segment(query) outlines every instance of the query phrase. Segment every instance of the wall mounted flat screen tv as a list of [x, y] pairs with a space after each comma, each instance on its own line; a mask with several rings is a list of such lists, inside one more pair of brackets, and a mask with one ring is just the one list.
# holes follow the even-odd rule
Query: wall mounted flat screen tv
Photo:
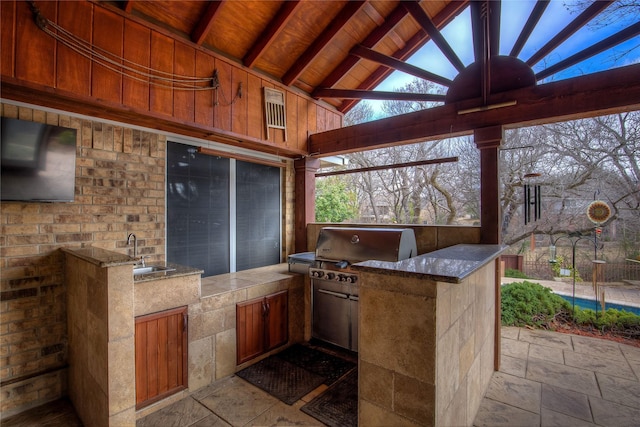
[[76, 129], [2, 117], [1, 121], [0, 158], [1, 158], [0, 199], [4, 201], [18, 201], [69, 202], [74, 201], [76, 149], [77, 133]]

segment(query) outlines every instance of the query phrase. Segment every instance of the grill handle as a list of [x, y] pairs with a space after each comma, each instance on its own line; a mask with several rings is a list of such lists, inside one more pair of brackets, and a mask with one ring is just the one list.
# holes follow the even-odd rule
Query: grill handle
[[329, 295], [343, 299], [348, 299], [349, 295], [341, 293], [334, 292], [322, 289], [318, 289], [318, 292], [321, 293]]

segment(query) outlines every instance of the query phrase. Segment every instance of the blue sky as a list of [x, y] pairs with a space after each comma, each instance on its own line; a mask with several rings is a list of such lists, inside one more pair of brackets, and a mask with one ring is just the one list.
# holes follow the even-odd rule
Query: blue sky
[[[638, 16], [631, 16], [626, 19], [621, 19], [597, 30], [588, 24], [569, 38], [563, 44], [534, 67], [535, 73], [570, 56], [604, 38], [625, 28], [636, 21]], [[552, 0], [519, 56], [523, 61], [527, 59], [577, 16], [579, 12], [566, 10], [566, 0]], [[640, 44], [640, 36], [636, 36], [615, 48], [595, 56], [548, 79], [557, 80], [639, 62], [640, 58], [640, 51], [638, 47], [621, 59], [614, 60], [614, 52], [621, 52]], [[508, 55], [536, 1], [527, 0], [503, 0], [502, 7], [500, 54]], [[468, 8], [441, 31], [444, 36], [464, 64], [468, 65], [474, 62], [469, 8]], [[438, 49], [433, 42], [429, 42], [412, 57], [408, 62], [432, 72], [453, 79], [457, 73], [455, 69]], [[412, 81], [416, 77], [396, 71], [375, 89], [383, 91], [393, 91]], [[379, 101], [369, 101], [377, 108]]]

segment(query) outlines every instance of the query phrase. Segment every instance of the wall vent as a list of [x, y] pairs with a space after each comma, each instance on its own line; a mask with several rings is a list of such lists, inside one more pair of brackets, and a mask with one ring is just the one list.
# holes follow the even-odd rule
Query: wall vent
[[269, 139], [269, 128], [282, 129], [284, 132], [284, 140], [287, 141], [286, 120], [285, 97], [284, 92], [275, 89], [264, 87], [265, 117], [266, 130], [267, 134], [267, 139]]

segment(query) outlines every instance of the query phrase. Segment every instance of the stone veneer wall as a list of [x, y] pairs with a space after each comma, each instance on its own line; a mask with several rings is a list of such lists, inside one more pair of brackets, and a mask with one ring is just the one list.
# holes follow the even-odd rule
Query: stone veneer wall
[[87, 426], [135, 426], [135, 344], [133, 279], [130, 265], [103, 268], [67, 253], [65, 267], [68, 300], [69, 356], [69, 395], [78, 414]]
[[413, 277], [401, 277], [360, 271], [359, 424], [369, 426], [471, 426], [494, 370], [495, 300], [495, 262], [491, 262], [457, 284], [439, 282]]
[[[305, 278], [301, 275], [292, 275], [291, 278], [273, 281], [202, 298], [198, 303], [189, 305], [189, 390], [192, 392], [208, 385], [217, 380], [232, 374], [248, 365], [255, 363], [258, 359], [253, 360], [237, 367], [236, 324], [236, 304], [272, 294], [284, 290], [288, 291], [289, 343], [303, 342], [304, 320], [305, 316], [304, 289]], [[229, 280], [217, 276], [203, 279], [203, 283], [213, 283], [217, 280]], [[255, 269], [259, 279], [261, 269]]]
[[[64, 283], [63, 256], [57, 249], [63, 247], [94, 246], [122, 253], [132, 253], [126, 242], [128, 232], [134, 232], [138, 238], [139, 253], [149, 257], [148, 262], [165, 260], [165, 176], [166, 136], [72, 116], [3, 103], [0, 107], [1, 116], [70, 127], [78, 130], [76, 166], [76, 197], [73, 203], [33, 203], [1, 202], [0, 210], [0, 419], [66, 395], [67, 389], [67, 367], [68, 359], [66, 306], [66, 291]], [[293, 246], [293, 163], [288, 161], [283, 180], [284, 190], [283, 204], [285, 252]]]

